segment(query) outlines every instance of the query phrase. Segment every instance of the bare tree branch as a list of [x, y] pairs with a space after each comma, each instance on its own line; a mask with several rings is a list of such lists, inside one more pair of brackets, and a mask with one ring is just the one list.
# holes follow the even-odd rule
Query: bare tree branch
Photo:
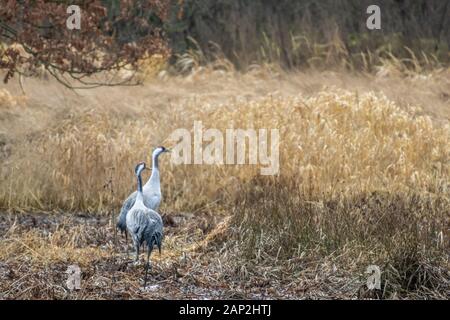
[[[150, 22], [148, 16], [155, 16], [163, 22], [166, 16], [169, 0], [120, 0], [120, 9], [112, 14], [108, 14], [110, 9], [100, 0], [86, 2], [78, 1], [82, 11], [82, 30], [69, 30], [66, 25], [68, 3], [61, 1], [30, 0], [14, 1], [8, 0], [0, 9], [0, 39], [9, 46], [5, 49], [0, 49], [0, 69], [6, 70], [5, 83], [17, 73], [25, 77], [36, 75], [43, 68], [62, 85], [72, 88], [91, 88], [100, 86], [133, 85], [140, 84], [133, 81], [134, 76], [117, 80], [117, 71], [126, 68], [136, 71], [140, 59], [155, 54], [168, 54], [168, 49], [163, 37], [161, 27]], [[91, 79], [95, 75], [103, 75], [106, 80]]]

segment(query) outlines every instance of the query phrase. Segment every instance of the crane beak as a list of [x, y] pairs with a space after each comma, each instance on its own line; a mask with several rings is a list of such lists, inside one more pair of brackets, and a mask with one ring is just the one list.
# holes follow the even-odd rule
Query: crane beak
[[165, 151], [166, 152], [171, 153], [172, 151], [171, 150], [166, 148]]

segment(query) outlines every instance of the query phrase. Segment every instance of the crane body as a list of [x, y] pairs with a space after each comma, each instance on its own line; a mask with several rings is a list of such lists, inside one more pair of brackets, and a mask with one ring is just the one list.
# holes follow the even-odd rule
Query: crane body
[[145, 163], [141, 163], [136, 166], [135, 171], [138, 183], [138, 188], [135, 201], [133, 205], [126, 215], [126, 228], [132, 239], [134, 247], [136, 251], [136, 262], [139, 262], [139, 249], [144, 243], [147, 247], [147, 260], [145, 278], [144, 287], [146, 286], [148, 270], [150, 266], [150, 256], [155, 246], [158, 248], [161, 254], [161, 250], [163, 235], [163, 223], [160, 215], [155, 211], [145, 206], [143, 191], [141, 174], [144, 169], [146, 169]]

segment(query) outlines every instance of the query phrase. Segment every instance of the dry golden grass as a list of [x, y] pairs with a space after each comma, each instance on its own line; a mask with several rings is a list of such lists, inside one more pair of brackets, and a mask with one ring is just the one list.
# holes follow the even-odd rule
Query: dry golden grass
[[[177, 128], [192, 129], [194, 121], [202, 121], [204, 128], [275, 128], [280, 130], [280, 175], [261, 178], [258, 166], [174, 166], [168, 156], [161, 159], [164, 199], [161, 211], [169, 216], [191, 216], [193, 226], [186, 233], [175, 231], [165, 239], [167, 246], [158, 271], [166, 279], [178, 274], [172, 267], [187, 251], [197, 258], [186, 262], [181, 278], [190, 279], [201, 292], [218, 290], [230, 279], [229, 287], [216, 296], [229, 297], [235, 287], [238, 297], [256, 297], [258, 288], [269, 282], [263, 296], [282, 297], [355, 297], [364, 283], [363, 274], [369, 264], [379, 264], [388, 283], [378, 297], [431, 297], [442, 298], [448, 295], [448, 233], [450, 198], [450, 128], [447, 116], [448, 100], [440, 95], [449, 91], [449, 84], [441, 70], [427, 79], [357, 76], [345, 74], [303, 74], [289, 75], [261, 68], [244, 75], [204, 70], [183, 78], [151, 80], [142, 88], [100, 89], [74, 95], [50, 86], [44, 95], [41, 82], [24, 83], [30, 95], [26, 109], [11, 105], [1, 110], [4, 142], [10, 148], [1, 155], [0, 208], [5, 211], [59, 211], [101, 213], [115, 217], [124, 198], [135, 188], [132, 168], [136, 162], [149, 159], [151, 147], [162, 144], [169, 146], [168, 135]], [[108, 269], [106, 261], [115, 261], [111, 225], [102, 224], [95, 232], [72, 221], [67, 227], [56, 231], [50, 237], [35, 230], [16, 231], [7, 223], [9, 232], [3, 235], [0, 256], [10, 267], [19, 261], [30, 259], [34, 268], [68, 262], [74, 259], [85, 268], [100, 262], [103, 276]], [[90, 289], [77, 297], [138, 297], [138, 280], [134, 278], [131, 291], [119, 290], [121, 295]], [[68, 297], [46, 292], [41, 294], [25, 294], [21, 297]], [[99, 242], [83, 240], [92, 231]], [[429, 90], [422, 92], [418, 90], [425, 82]], [[173, 285], [170, 293], [177, 296]], [[225, 217], [217, 229], [213, 227]]]
[[[164, 142], [173, 130], [180, 128], [192, 129], [194, 120], [201, 120], [205, 128], [217, 128], [223, 131], [227, 128], [272, 128], [280, 130], [280, 176], [271, 178], [276, 180], [288, 177], [298, 183], [302, 191], [312, 196], [327, 197], [358, 192], [384, 191], [390, 192], [414, 191], [423, 194], [448, 194], [450, 129], [448, 124], [434, 125], [429, 116], [408, 113], [380, 94], [361, 94], [331, 88], [309, 97], [301, 96], [285, 97], [274, 94], [257, 101], [244, 101], [219, 105], [202, 104], [198, 101], [181, 104], [162, 109], [162, 113], [152, 109], [131, 119], [105, 108], [75, 113], [33, 138], [19, 145], [9, 161], [14, 165], [2, 167], [3, 180], [0, 187], [0, 203], [3, 208], [50, 210], [58, 209], [103, 212], [119, 207], [123, 198], [133, 187], [132, 166], [141, 159], [149, 160], [151, 146]], [[168, 159], [162, 159], [168, 206], [175, 210], [190, 210], [214, 201], [216, 194], [232, 196], [236, 191], [236, 185], [241, 185], [259, 173], [256, 166], [173, 166]], [[201, 195], [192, 202], [191, 194]]]

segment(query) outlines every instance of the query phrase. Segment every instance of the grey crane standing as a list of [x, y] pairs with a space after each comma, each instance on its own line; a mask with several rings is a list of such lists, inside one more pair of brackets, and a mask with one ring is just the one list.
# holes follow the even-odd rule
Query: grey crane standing
[[[170, 150], [162, 146], [155, 148], [152, 154], [152, 173], [149, 179], [143, 187], [143, 199], [145, 206], [153, 210], [158, 210], [162, 197], [160, 183], [160, 179], [159, 164], [158, 159], [160, 155], [166, 152], [170, 152]], [[137, 196], [137, 192], [135, 191], [126, 199], [120, 211], [117, 224], [117, 228], [123, 233], [125, 232], [126, 241], [127, 239], [127, 235], [126, 231], [127, 227], [126, 220], [127, 214], [134, 204]]]
[[144, 287], [146, 287], [148, 271], [150, 264], [150, 256], [154, 246], [158, 247], [160, 254], [163, 236], [163, 223], [160, 215], [155, 211], [145, 206], [142, 183], [141, 173], [146, 167], [145, 163], [142, 162], [137, 165], [135, 169], [135, 173], [137, 177], [137, 193], [135, 201], [132, 207], [129, 211], [126, 217], [126, 221], [127, 229], [132, 238], [136, 253], [136, 262], [139, 262], [139, 250], [141, 245], [145, 243], [147, 246], [147, 262], [145, 270]]

